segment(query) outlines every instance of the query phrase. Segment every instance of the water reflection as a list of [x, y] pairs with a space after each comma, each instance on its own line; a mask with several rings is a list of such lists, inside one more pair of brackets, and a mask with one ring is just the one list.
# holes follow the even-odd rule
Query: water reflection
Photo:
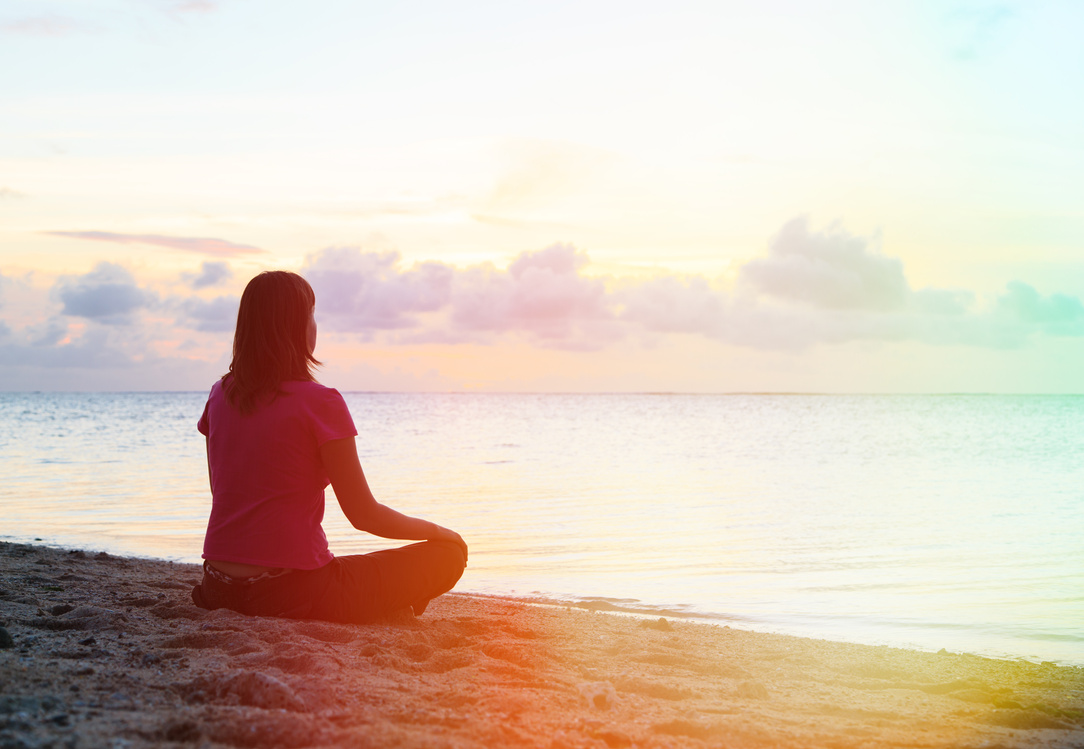
[[[619, 598], [705, 615], [724, 615], [823, 636], [953, 648], [945, 632], [969, 633], [970, 649], [1084, 662], [1078, 622], [1084, 619], [1084, 504], [1081, 500], [1084, 399], [1071, 397], [412, 395], [347, 394], [360, 433], [358, 449], [371, 484], [380, 499], [411, 514], [433, 517], [462, 531], [473, 547], [465, 589], [526, 595], [538, 592], [570, 600]], [[0, 437], [6, 536], [191, 561], [199, 557], [209, 503], [202, 437], [194, 430], [204, 394], [9, 394], [0, 396]], [[325, 525], [335, 553], [372, 551], [388, 542], [365, 538], [350, 528], [331, 500]]]

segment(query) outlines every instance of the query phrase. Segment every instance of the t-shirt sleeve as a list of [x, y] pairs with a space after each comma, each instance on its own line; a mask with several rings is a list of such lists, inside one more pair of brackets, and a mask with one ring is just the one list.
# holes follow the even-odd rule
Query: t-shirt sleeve
[[211, 399], [214, 396], [216, 387], [220, 387], [220, 382], [216, 382], [212, 387], [210, 391], [202, 414], [197, 424], [197, 428], [200, 433], [206, 436], [209, 436], [209, 411]]
[[209, 424], [208, 413], [209, 401], [208, 401], [197, 424], [197, 428], [200, 433], [206, 436], [209, 436]]
[[335, 388], [322, 388], [315, 396], [309, 400], [309, 409], [312, 420], [312, 428], [318, 447], [331, 440], [356, 436], [358, 433], [348, 408], [341, 394]]

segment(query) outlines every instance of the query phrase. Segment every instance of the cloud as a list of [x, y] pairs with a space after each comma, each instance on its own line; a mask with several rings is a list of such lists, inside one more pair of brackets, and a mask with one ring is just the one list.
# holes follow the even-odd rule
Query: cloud
[[[219, 359], [211, 360], [207, 353], [226, 352], [238, 301], [234, 298], [205, 300], [195, 297], [163, 299], [139, 282], [130, 270], [116, 263], [102, 262], [85, 274], [58, 277], [50, 286], [38, 286], [31, 272], [21, 277], [0, 275], [0, 380], [5, 389], [103, 389], [191, 387], [201, 379], [185, 379], [193, 372], [208, 373], [222, 366]], [[195, 336], [199, 343], [193, 352], [181, 352], [180, 345], [185, 339], [184, 327], [208, 333]], [[176, 319], [170, 320], [167, 311], [176, 311]]]
[[109, 330], [100, 327], [86, 330], [75, 341], [70, 338], [66, 322], [53, 318], [34, 331], [25, 331], [20, 340], [13, 341], [5, 340], [0, 346], [0, 359], [10, 367], [56, 369], [79, 368], [83, 369], [130, 368], [137, 362], [130, 355], [113, 344]]
[[61, 344], [68, 338], [69, 332], [68, 321], [58, 316], [54, 316], [40, 323], [27, 326], [23, 331], [23, 339], [31, 346], [38, 348], [55, 346]]
[[952, 290], [927, 288], [910, 292], [908, 306], [917, 313], [934, 316], [960, 316], [966, 314], [975, 302], [975, 296], [972, 292], [964, 290]]
[[303, 270], [317, 294], [319, 319], [333, 330], [357, 332], [368, 338], [381, 331], [396, 331], [400, 342], [490, 341], [503, 334], [526, 334], [544, 345], [577, 349], [598, 347], [598, 341], [613, 339], [612, 313], [608, 308], [604, 281], [582, 277], [579, 270], [588, 263], [587, 256], [569, 245], [556, 244], [541, 250], [521, 253], [504, 271], [487, 264], [460, 269], [437, 262], [420, 263], [404, 270], [397, 252], [364, 253], [355, 248], [330, 248], [309, 257]]
[[[53, 14], [39, 14], [0, 22], [0, 34], [7, 34], [46, 37], [63, 37], [74, 33], [93, 32], [100, 29], [99, 23], [89, 23]], [[153, 0], [149, 2], [143, 0], [144, 4], [152, 5], [152, 11], [177, 19], [183, 15], [212, 13], [217, 10], [220, 3], [213, 0]]]
[[0, 23], [0, 32], [38, 36], [60, 36], [82, 30], [82, 25], [72, 20], [53, 16], [37, 16], [35, 17], [27, 17], [11, 21]]
[[[735, 281], [665, 273], [643, 280], [593, 276], [588, 255], [570, 244], [559, 243], [517, 255], [504, 269], [488, 263], [459, 267], [439, 262], [404, 263], [397, 252], [366, 252], [354, 247], [333, 247], [308, 255], [301, 270], [315, 288], [321, 330], [385, 345], [433, 343], [530, 346], [573, 351], [602, 350], [620, 341], [652, 347], [668, 336], [689, 336], [747, 349], [792, 352], [839, 344], [916, 342], [929, 345], [1001, 349], [1024, 347], [1044, 337], [1084, 337], [1084, 301], [1072, 295], [1042, 292], [1022, 281], [1010, 281], [1001, 293], [982, 297], [963, 289], [911, 288], [900, 260], [882, 253], [876, 239], [849, 234], [838, 225], [814, 231], [804, 219], [788, 222], [770, 242], [764, 255], [738, 265]], [[7, 361], [45, 368], [69, 366], [81, 368], [210, 366], [206, 351], [227, 350], [239, 299], [228, 295], [204, 298], [192, 290], [211, 288], [231, 275], [226, 262], [206, 261], [194, 272], [182, 276], [191, 287], [185, 295], [162, 298], [138, 282], [124, 266], [103, 261], [87, 274], [58, 278], [49, 290], [34, 287], [31, 278], [0, 277], [0, 355]], [[196, 341], [189, 359], [169, 359], [187, 339]]]
[[1048, 334], [1058, 336], [1084, 336], [1084, 305], [1078, 298], [1056, 293], [1045, 297], [1028, 284], [1016, 280], [1007, 284], [1006, 292], [998, 297], [995, 311], [1025, 324], [1038, 327]]
[[194, 289], [204, 288], [214, 286], [231, 278], [234, 275], [227, 262], [205, 261], [201, 265], [199, 274], [184, 274], [183, 276]]
[[554, 244], [540, 251], [522, 253], [503, 271], [482, 267], [469, 269], [457, 276], [452, 307], [452, 321], [457, 329], [476, 331], [524, 331], [546, 340], [572, 339], [580, 325], [604, 322], [612, 318], [603, 280], [582, 277], [578, 271], [588, 263], [587, 256], [568, 244]]
[[203, 13], [216, 11], [219, 3], [206, 0], [183, 0], [172, 4], [172, 9], [177, 12], [186, 13], [192, 12]]
[[814, 232], [805, 218], [788, 222], [769, 244], [767, 255], [741, 264], [733, 289], [701, 277], [663, 274], [645, 281], [632, 282], [586, 276], [589, 257], [571, 245], [558, 243], [537, 251], [520, 253], [504, 270], [488, 264], [458, 268], [432, 261], [403, 269], [397, 252], [364, 253], [355, 248], [331, 248], [309, 256], [303, 271], [318, 294], [318, 317], [327, 328], [389, 343], [459, 342], [496, 343], [504, 336], [523, 336], [538, 346], [595, 351], [621, 339], [678, 334], [701, 336], [736, 346], [759, 349], [794, 350], [859, 341], [884, 342], [915, 341], [931, 344], [1004, 348], [1024, 345], [1033, 335], [1084, 336], [1084, 305], [1077, 298], [1057, 294], [1045, 297], [1024, 283], [1010, 282], [1005, 293], [983, 308], [972, 292], [958, 289], [911, 288], [900, 260], [881, 253], [876, 240], [853, 235], [836, 225]]
[[[202, 359], [167, 356], [176, 349], [177, 325], [191, 319], [191, 329], [218, 331], [215, 301], [193, 304], [202, 300], [192, 298], [164, 303], [154, 293], [140, 286], [129, 270], [117, 264], [102, 262], [86, 275], [61, 277], [48, 289], [34, 289], [28, 276], [24, 279], [0, 277], [0, 284], [6, 292], [1, 325], [8, 333], [0, 337], [0, 359], [5, 387], [117, 388], [120, 381], [110, 384], [108, 370], [126, 370], [131, 384], [142, 382], [142, 387], [161, 387], [164, 382], [176, 382], [181, 373], [199, 366]], [[189, 304], [184, 320], [170, 322], [162, 314], [140, 315], [144, 309], [160, 312], [167, 305], [176, 308]], [[65, 369], [100, 372], [89, 379], [60, 375]]]
[[900, 260], [881, 254], [873, 240], [852, 235], [835, 225], [822, 232], [811, 231], [805, 218], [787, 223], [770, 244], [767, 256], [750, 260], [739, 268], [736, 289], [713, 286], [704, 278], [665, 275], [621, 288], [608, 296], [620, 309], [620, 319], [651, 333], [700, 335], [733, 345], [761, 349], [793, 350], [858, 341], [881, 342], [917, 341], [933, 345], [961, 345], [990, 348], [1008, 348], [1023, 346], [1035, 335], [1084, 336], [1084, 304], [1078, 298], [1060, 294], [1044, 296], [1026, 284], [1014, 281], [991, 304], [980, 305], [974, 293], [963, 289], [911, 288]]
[[711, 288], [706, 279], [699, 277], [662, 276], [618, 292], [617, 297], [623, 308], [621, 319], [640, 325], [650, 332], [669, 333], [694, 333], [718, 338], [722, 333], [728, 299], [724, 294]]
[[211, 332], [229, 332], [234, 330], [236, 322], [239, 303], [239, 298], [231, 296], [220, 296], [210, 300], [205, 300], [195, 297], [183, 300], [180, 305], [183, 315], [179, 323], [195, 330]]
[[803, 303], [828, 309], [863, 309], [884, 311], [903, 308], [910, 291], [900, 259], [888, 257], [870, 249], [868, 240], [851, 235], [834, 225], [822, 233], [810, 232], [806, 218], [797, 218], [787, 223], [770, 244], [768, 257], [751, 260], [740, 269], [740, 279], [758, 292], [778, 299]]
[[25, 194], [7, 187], [0, 187], [0, 200], [7, 199], [15, 199], [26, 198]]
[[356, 248], [332, 247], [308, 257], [302, 272], [316, 290], [321, 320], [328, 320], [334, 329], [364, 332], [413, 328], [418, 325], [417, 314], [440, 310], [449, 303], [454, 268], [437, 262], [421, 263], [405, 271], [398, 268], [400, 257], [397, 252], [365, 253]]
[[153, 294], [143, 290], [136, 284], [130, 272], [122, 266], [108, 262], [101, 262], [89, 273], [76, 277], [66, 277], [59, 279], [53, 288], [52, 294], [63, 303], [62, 314], [86, 318], [110, 325], [126, 325], [131, 323], [132, 313], [154, 301]]
[[53, 236], [127, 244], [145, 244], [198, 253], [223, 257], [229, 257], [238, 255], [267, 253], [267, 251], [253, 246], [238, 244], [221, 239], [209, 238], [174, 237], [149, 234], [125, 234], [95, 231], [50, 231], [45, 233]]

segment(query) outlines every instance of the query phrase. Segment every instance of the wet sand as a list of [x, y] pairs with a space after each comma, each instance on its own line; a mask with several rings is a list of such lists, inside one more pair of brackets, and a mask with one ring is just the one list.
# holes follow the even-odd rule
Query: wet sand
[[0, 747], [676, 747], [1084, 747], [1084, 669], [813, 640], [672, 620], [654, 620], [479, 596], [450, 594], [435, 600], [419, 620], [407, 614], [366, 626], [244, 617], [227, 611], [205, 612], [191, 604], [188, 591], [201, 575], [197, 566], [0, 542]]

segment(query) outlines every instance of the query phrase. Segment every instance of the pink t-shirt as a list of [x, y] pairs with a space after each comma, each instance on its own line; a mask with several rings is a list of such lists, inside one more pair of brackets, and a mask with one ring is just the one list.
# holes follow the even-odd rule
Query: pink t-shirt
[[338, 391], [313, 382], [285, 381], [277, 398], [245, 416], [227, 402], [221, 380], [213, 385], [197, 429], [208, 437], [208, 460], [213, 500], [203, 551], [204, 559], [299, 569], [316, 569], [333, 560], [321, 524], [324, 512], [324, 490], [329, 483], [319, 453], [320, 446], [331, 440], [355, 436], [357, 431], [344, 400]]

